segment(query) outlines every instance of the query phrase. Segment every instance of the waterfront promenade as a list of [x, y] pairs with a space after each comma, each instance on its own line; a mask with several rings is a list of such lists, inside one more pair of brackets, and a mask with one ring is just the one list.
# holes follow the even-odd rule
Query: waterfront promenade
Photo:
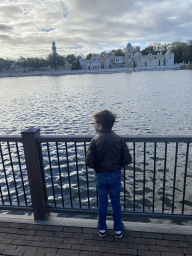
[[125, 228], [123, 239], [116, 239], [112, 227], [112, 221], [108, 221], [108, 227], [107, 236], [104, 238], [100, 238], [96, 228], [97, 220], [86, 219], [66, 218], [54, 217], [52, 214], [47, 221], [35, 221], [32, 216], [8, 215], [4, 215], [0, 214], [0, 255], [36, 256], [57, 256], [61, 255], [68, 256], [74, 255], [113, 256], [121, 255], [148, 256], [192, 256], [192, 226], [187, 226], [167, 224], [155, 224], [132, 222], [124, 222]]
[[12, 72], [0, 73], [0, 78], [7, 77], [17, 77], [36, 76], [58, 76], [71, 75], [75, 75], [80, 74], [78, 75], [89, 74], [103, 74], [108, 73], [106, 74], [124, 72], [130, 73], [133, 71], [156, 71], [175, 70], [179, 70], [181, 65], [179, 64], [175, 64], [171, 66], [164, 66], [144, 67], [137, 67], [133, 69], [134, 68], [114, 68], [106, 69], [86, 70], [87, 69], [79, 70], [60, 70], [54, 71], [56, 70], [42, 71], [22, 72]]

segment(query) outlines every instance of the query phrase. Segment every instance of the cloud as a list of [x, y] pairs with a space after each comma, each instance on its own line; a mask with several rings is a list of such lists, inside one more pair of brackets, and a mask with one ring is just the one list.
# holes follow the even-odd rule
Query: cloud
[[10, 26], [2, 24], [0, 24], [0, 31], [11, 31], [13, 28]]
[[123, 0], [119, 1], [115, 0], [62, 0], [45, 0], [35, 0], [31, 1], [19, 0], [16, 1], [6, 0], [0, 2], [0, 43], [4, 50], [0, 57], [4, 58], [9, 57], [17, 58], [21, 56], [28, 57], [33, 57], [37, 56], [44, 57], [48, 55], [52, 50], [52, 41], [56, 41], [57, 53], [64, 55], [75, 53], [79, 53], [100, 52], [104, 50], [108, 51], [112, 49], [124, 48], [129, 41], [135, 45], [145, 45], [148, 43], [160, 42], [169, 43], [175, 41], [186, 41], [192, 38], [191, 30], [192, 24], [192, 2], [188, 0], [160, 0]]
[[0, 40], [5, 41], [10, 40], [12, 38], [10, 36], [2, 34], [0, 34]]

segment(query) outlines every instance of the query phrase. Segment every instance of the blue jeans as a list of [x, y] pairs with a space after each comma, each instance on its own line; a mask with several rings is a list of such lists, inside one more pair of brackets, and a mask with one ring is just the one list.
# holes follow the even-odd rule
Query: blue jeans
[[120, 191], [121, 193], [121, 171], [117, 171], [115, 172], [109, 172], [97, 173], [96, 175], [97, 179], [96, 183], [97, 191], [99, 197], [98, 212], [99, 221], [98, 222], [98, 229], [101, 230], [106, 230], [107, 228], [106, 222], [106, 218], [108, 206], [108, 194], [110, 194], [110, 197], [113, 211], [114, 229], [116, 231], [122, 231], [121, 216]]

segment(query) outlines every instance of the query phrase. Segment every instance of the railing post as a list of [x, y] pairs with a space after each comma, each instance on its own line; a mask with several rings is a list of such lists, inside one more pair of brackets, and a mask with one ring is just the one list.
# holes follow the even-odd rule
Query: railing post
[[48, 218], [49, 214], [46, 210], [47, 195], [45, 187], [45, 180], [43, 171], [41, 150], [38, 149], [38, 145], [36, 141], [36, 136], [40, 134], [40, 129], [35, 128], [31, 128], [22, 132], [22, 139], [24, 148], [25, 158], [27, 168], [29, 184], [31, 194], [31, 198], [34, 212], [34, 218], [37, 220], [44, 220]]

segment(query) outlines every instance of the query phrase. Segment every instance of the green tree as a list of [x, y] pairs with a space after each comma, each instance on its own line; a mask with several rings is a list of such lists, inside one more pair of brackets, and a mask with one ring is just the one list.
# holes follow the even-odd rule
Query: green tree
[[53, 53], [55, 54], [49, 54], [49, 56], [47, 58], [47, 63], [48, 67], [49, 65], [54, 68], [55, 68], [55, 71], [58, 67], [66, 65], [65, 64], [65, 57], [57, 54], [58, 53]]
[[168, 50], [169, 44], [154, 43], [149, 45], [148, 46], [140, 52], [144, 55], [149, 55], [147, 54], [152, 53], [154, 55], [155, 55], [160, 52], [162, 52], [162, 54], [165, 54]]
[[73, 65], [75, 62], [76, 64], [77, 58], [74, 54], [70, 54], [66, 56], [66, 61], [67, 61], [71, 64]]
[[41, 64], [40, 63], [40, 59], [36, 57], [37, 58], [28, 58], [27, 61], [28, 67], [31, 67], [37, 69], [39, 68]]
[[91, 59], [92, 55], [92, 53], [89, 53], [86, 57], [85, 59], [88, 59], [86, 60]]
[[119, 49], [117, 50], [112, 50], [111, 53], [115, 56], [125, 56], [125, 52], [124, 54], [123, 50]]
[[162, 54], [165, 54], [168, 50], [168, 48], [169, 44], [167, 44], [155, 43], [150, 45], [153, 47], [154, 51], [158, 52], [162, 52]]
[[14, 61], [7, 58], [6, 60], [2, 59], [1, 59], [0, 63], [0, 67], [1, 71], [3, 69], [9, 70], [11, 68], [11, 64], [15, 62]]
[[79, 60], [77, 57], [76, 63], [75, 61], [72, 65], [72, 68], [70, 69], [74, 70], [78, 70], [83, 68], [81, 66]]
[[189, 61], [192, 62], [192, 44], [190, 44], [189, 47], [190, 54], [189, 57]]
[[82, 67], [80, 65], [79, 59], [73, 54], [68, 55], [66, 57], [66, 61], [67, 61], [71, 64], [72, 64], [71, 70], [75, 70], [82, 69]]
[[172, 43], [171, 43], [169, 47], [170, 50], [173, 54], [174, 52], [174, 62], [177, 63], [186, 62], [186, 63], [191, 60], [192, 54], [191, 50], [192, 48], [186, 43], [181, 42], [177, 41], [176, 41]]
[[142, 55], [149, 55], [147, 54], [152, 53], [154, 56], [157, 52], [154, 50], [153, 46], [150, 45], [146, 47], [146, 48], [141, 51]]
[[47, 60], [42, 58], [39, 59], [40, 67], [44, 67], [47, 66]]
[[118, 49], [115, 54], [115, 56], [125, 56], [125, 53], [122, 51], [124, 50]]
[[133, 48], [133, 53], [135, 54], [136, 53], [140, 53], [141, 49], [140, 51], [140, 46], [135, 46], [137, 47]]
[[23, 58], [22, 56], [16, 61], [16, 65], [18, 65], [24, 67], [24, 68], [27, 67], [26, 64], [27, 63], [25, 58]]
[[34, 58], [26, 58], [26, 59], [22, 57], [21, 57], [16, 61], [16, 65], [17, 65], [21, 66], [25, 68], [27, 67], [31, 68], [35, 68], [38, 69], [38, 68], [46, 66], [47, 63], [45, 59], [36, 57]]

